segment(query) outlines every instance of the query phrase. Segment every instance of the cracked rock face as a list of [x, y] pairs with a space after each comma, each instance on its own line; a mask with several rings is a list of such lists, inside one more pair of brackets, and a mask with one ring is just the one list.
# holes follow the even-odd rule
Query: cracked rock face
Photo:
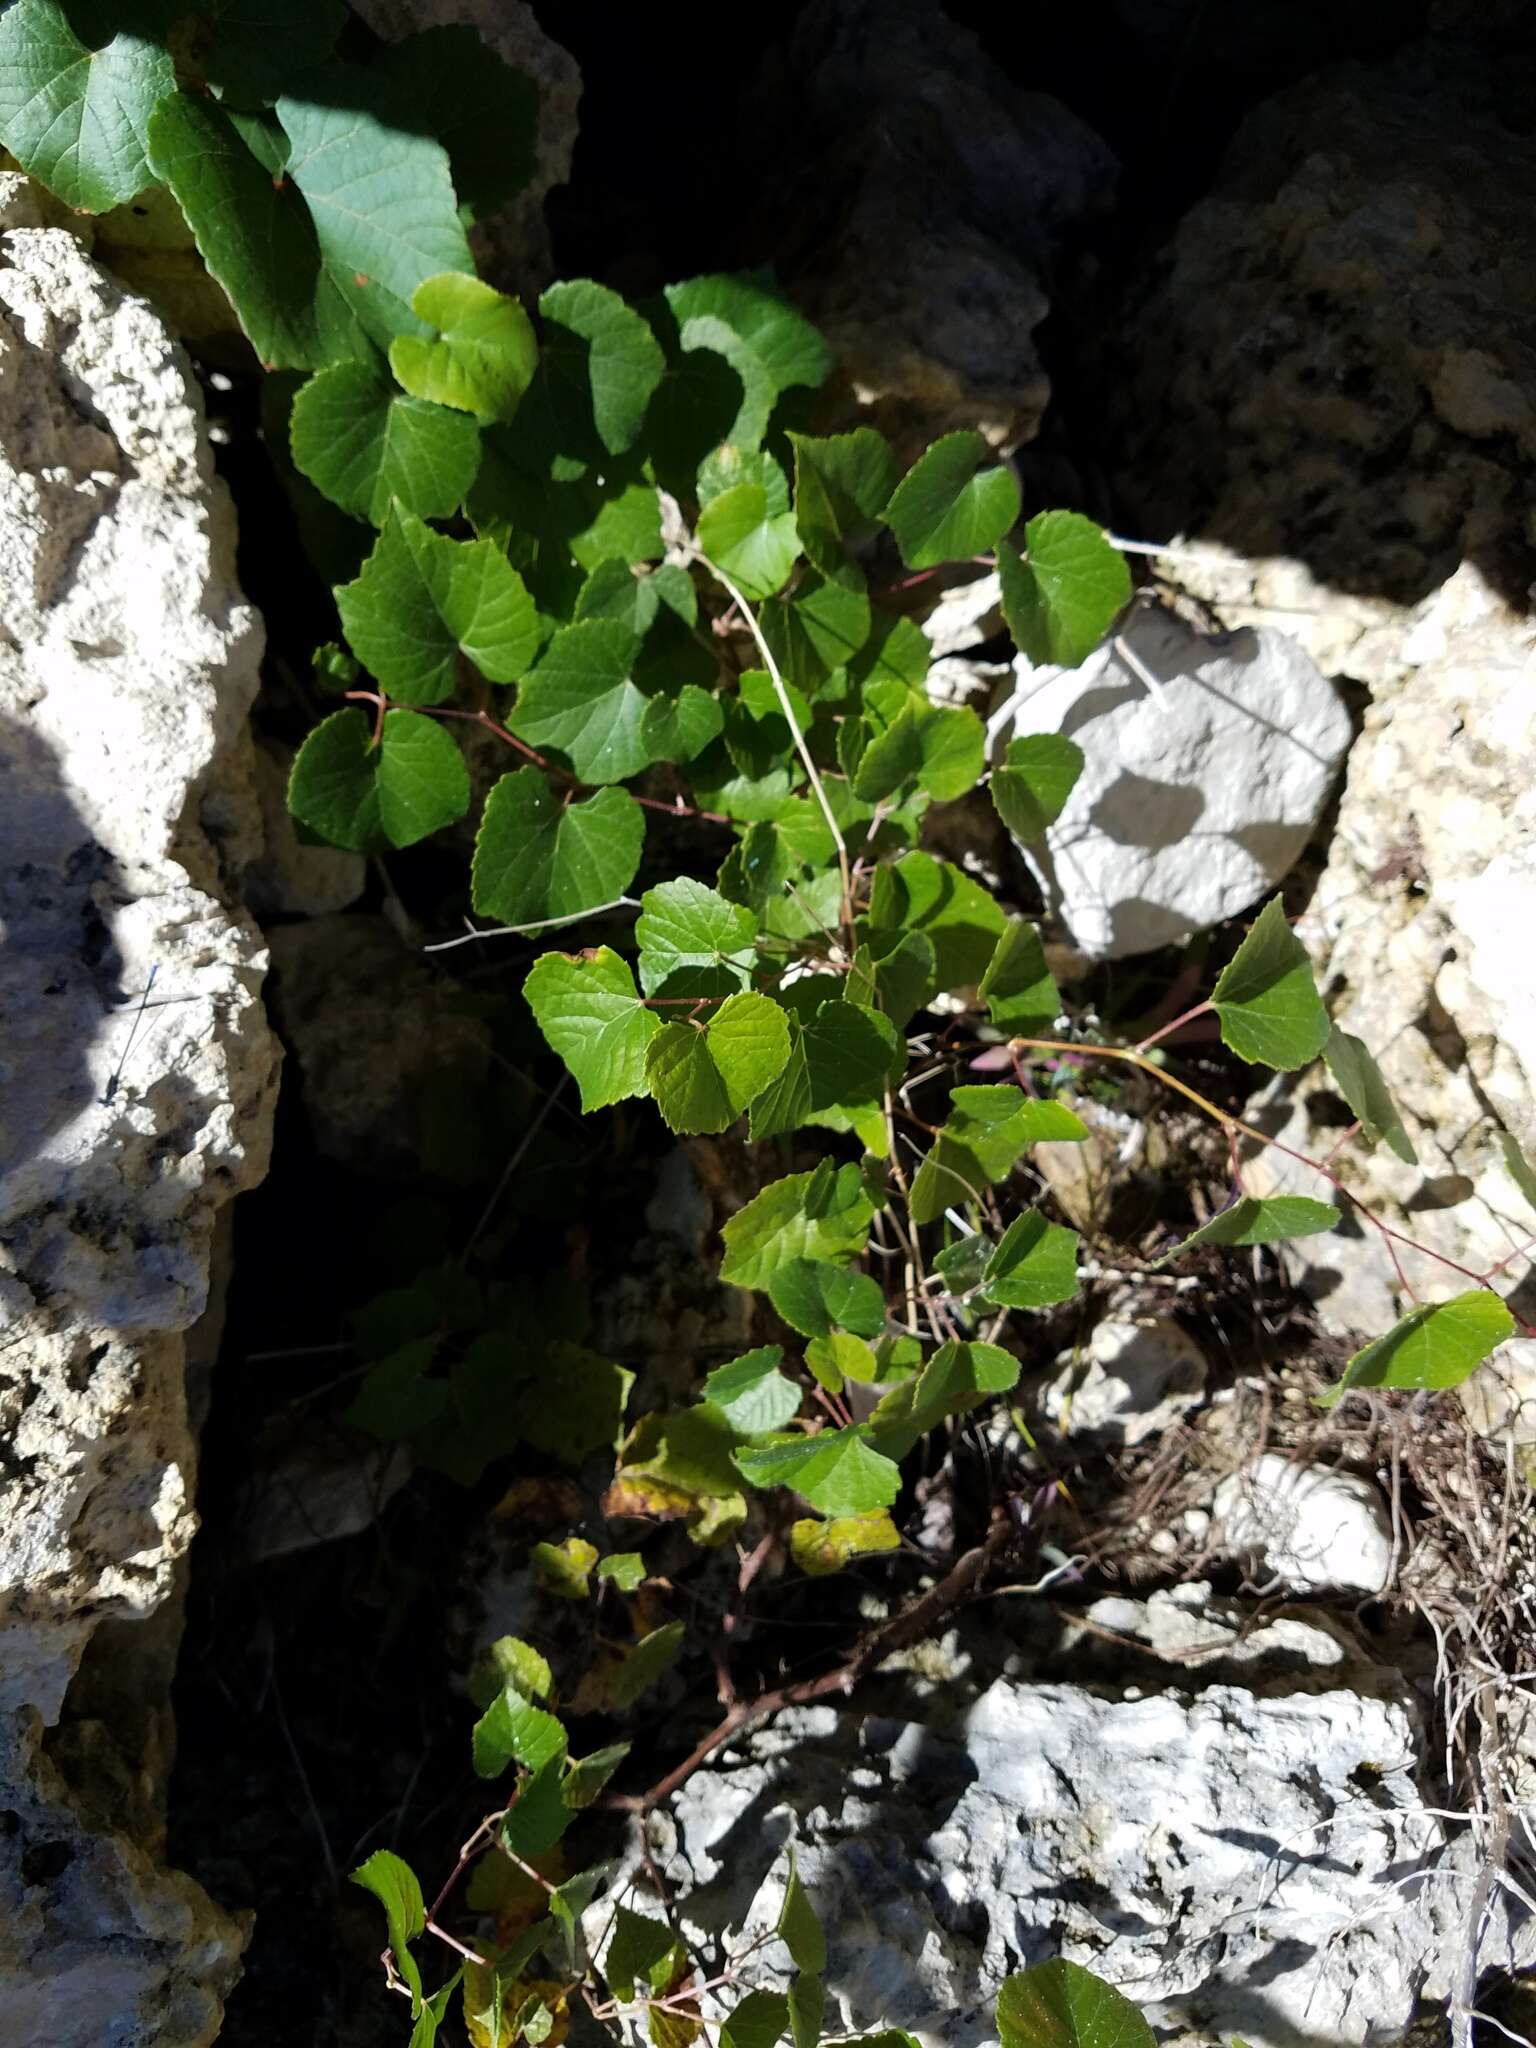
[[[121, 1649], [91, 1678], [92, 1738], [49, 1742], [93, 1633], [103, 1623], [141, 1623], [167, 1600], [191, 1535], [194, 1452], [185, 1399], [187, 1334], [205, 1313], [216, 1212], [265, 1170], [277, 1059], [257, 996], [265, 963], [258, 932], [225, 898], [222, 868], [241, 862], [256, 834], [243, 725], [257, 682], [261, 624], [235, 585], [233, 515], [212, 467], [192, 370], [154, 312], [106, 278], [67, 231], [40, 227], [29, 186], [0, 178], [0, 1024], [0, 1811], [0, 2038], [68, 2048], [176, 2048], [212, 2039], [242, 1935], [189, 1881], [156, 1867], [154, 1842], [113, 1832], [111, 1768], [67, 1766], [139, 1731], [145, 1704], [134, 1684], [163, 1686], [167, 1661]], [[151, 1815], [160, 1790], [142, 1754], [119, 1759], [124, 1784], [137, 1776]]]
[[[1442, 1995], [1474, 1875], [1450, 1849], [1419, 1780], [1421, 1728], [1398, 1675], [1354, 1659], [1340, 1669], [1333, 1639], [1321, 1636], [1327, 1668], [1310, 1672], [1302, 1639], [1212, 1615], [1203, 1668], [1177, 1652], [1148, 1691], [954, 1674], [900, 1711], [815, 1706], [787, 1713], [687, 1782], [653, 1836], [687, 1930], [714, 1967], [776, 1924], [790, 1845], [829, 1936], [829, 2030], [906, 2026], [928, 2045], [993, 2039], [992, 1999], [1009, 1973], [1058, 1953], [1095, 1969], [1144, 2007], [1161, 2038], [1191, 2045], [1244, 2037], [1257, 2048], [1401, 2039], [1420, 1997]], [[1132, 1630], [1144, 1603], [1117, 1601], [1116, 1630], [1157, 1641], [1157, 1626]], [[762, 1956], [771, 1971], [788, 1958], [773, 1945]], [[1489, 1954], [1508, 1945], [1503, 1926], [1491, 1932]]]

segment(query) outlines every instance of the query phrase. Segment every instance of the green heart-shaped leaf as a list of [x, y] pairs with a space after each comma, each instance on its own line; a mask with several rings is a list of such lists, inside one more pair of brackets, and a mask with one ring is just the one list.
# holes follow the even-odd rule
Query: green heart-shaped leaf
[[294, 761], [288, 792], [289, 809], [300, 821], [329, 843], [366, 854], [409, 845], [457, 821], [469, 807], [469, 776], [459, 747], [446, 728], [412, 711], [390, 711], [384, 719], [379, 743], [374, 745], [370, 721], [360, 709], [351, 707], [333, 714], [312, 730]]
[[389, 364], [399, 384], [411, 395], [488, 420], [511, 419], [537, 368], [538, 352], [532, 329], [522, 305], [474, 277], [451, 270], [422, 281], [410, 301], [417, 317], [435, 331], [433, 335], [401, 334], [390, 343]]
[[904, 563], [914, 570], [965, 560], [994, 548], [1020, 515], [1019, 487], [1011, 471], [1001, 466], [979, 470], [989, 451], [980, 433], [961, 431], [944, 436], [924, 453], [903, 478], [884, 509], [884, 519], [895, 536]]
[[472, 870], [472, 899], [475, 912], [514, 926], [565, 918], [612, 903], [625, 892], [638, 867], [644, 839], [644, 813], [627, 790], [604, 788], [583, 802], [564, 802], [553, 793], [543, 773], [529, 765], [501, 777], [490, 790], [476, 842]]

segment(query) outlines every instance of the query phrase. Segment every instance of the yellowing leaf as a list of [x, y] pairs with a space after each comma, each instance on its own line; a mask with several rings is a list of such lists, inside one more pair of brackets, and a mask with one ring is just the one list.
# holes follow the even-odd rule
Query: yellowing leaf
[[793, 1523], [791, 1531], [791, 1553], [795, 1563], [808, 1575], [817, 1576], [840, 1571], [857, 1558], [900, 1549], [900, 1536], [886, 1509], [878, 1509], [865, 1514], [821, 1520], [802, 1519]]

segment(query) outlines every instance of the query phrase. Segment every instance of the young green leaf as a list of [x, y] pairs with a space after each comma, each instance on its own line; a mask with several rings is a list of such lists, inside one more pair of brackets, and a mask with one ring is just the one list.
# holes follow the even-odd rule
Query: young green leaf
[[977, 991], [997, 1028], [1016, 1036], [1041, 1037], [1051, 1034], [1062, 1008], [1059, 992], [1047, 965], [1038, 928], [1021, 918], [1010, 918]]
[[1010, 742], [1005, 763], [992, 771], [989, 786], [998, 815], [1017, 840], [1028, 843], [1038, 840], [1059, 816], [1084, 766], [1084, 754], [1074, 741], [1062, 735], [1033, 735]]
[[933, 1354], [921, 1372], [884, 1396], [867, 1425], [872, 1440], [890, 1459], [903, 1459], [921, 1437], [950, 1416], [966, 1413], [990, 1395], [1009, 1390], [1017, 1383], [1021, 1367], [1018, 1358], [996, 1346], [980, 1342], [950, 1341]]
[[528, 1557], [535, 1576], [544, 1589], [557, 1597], [575, 1602], [588, 1598], [590, 1576], [598, 1561], [598, 1553], [594, 1545], [579, 1536], [569, 1536], [560, 1543], [541, 1542], [532, 1546]]
[[291, 145], [284, 171], [307, 203], [324, 271], [376, 345], [385, 350], [396, 334], [423, 331], [410, 303], [420, 283], [447, 271], [473, 273], [474, 265], [459, 217], [447, 152], [437, 142], [399, 123], [391, 82], [354, 67], [337, 65], [331, 75], [328, 100], [291, 95], [278, 99], [274, 112]]
[[863, 1251], [874, 1207], [859, 1168], [852, 1163], [836, 1170], [828, 1161], [814, 1171], [791, 1174], [765, 1188], [722, 1226], [725, 1255], [720, 1268], [721, 1279], [744, 1288], [766, 1288], [775, 1270], [800, 1256], [837, 1262]]
[[1001, 2048], [1155, 2048], [1155, 2036], [1141, 2013], [1117, 1990], [1083, 1967], [1057, 1957], [1006, 1979], [997, 1998], [996, 2019]]
[[175, 69], [169, 52], [154, 39], [127, 26], [95, 50], [81, 42], [59, 0], [19, 0], [0, 17], [0, 139], [21, 166], [71, 209], [99, 214], [131, 199], [152, 180], [145, 147], [148, 122], [159, 99], [175, 90]]
[[799, 576], [792, 594], [769, 599], [762, 607], [759, 624], [782, 672], [791, 683], [811, 692], [820, 688], [834, 672], [849, 664], [866, 644], [871, 630], [872, 616], [863, 572], [854, 564], [844, 562], [830, 575], [809, 568]]
[[1307, 952], [1290, 928], [1278, 896], [1268, 901], [1214, 986], [1211, 1001], [1219, 1020], [1223, 1042], [1241, 1058], [1280, 1069], [1296, 1069], [1317, 1056], [1330, 1036], [1330, 1022], [1315, 985]]
[[576, 600], [574, 623], [593, 617], [618, 620], [640, 642], [656, 618], [659, 607], [659, 596], [652, 577], [636, 575], [627, 563], [612, 558], [598, 564], [586, 578]]
[[784, 1485], [830, 1516], [854, 1515], [889, 1506], [899, 1492], [900, 1476], [895, 1462], [872, 1449], [863, 1425], [740, 1448], [734, 1454], [736, 1464], [750, 1483], [763, 1489]]
[[644, 1006], [628, 964], [609, 947], [601, 947], [581, 957], [548, 952], [537, 961], [524, 982], [523, 992], [542, 1034], [577, 1080], [584, 1113], [645, 1092], [645, 1051], [661, 1024], [656, 1012]]
[[1335, 1229], [1341, 1216], [1336, 1205], [1299, 1196], [1243, 1197], [1217, 1213], [1188, 1236], [1165, 1258], [1171, 1258], [1200, 1243], [1240, 1246], [1250, 1246], [1313, 1235]]
[[880, 1100], [902, 1062], [904, 1047], [893, 1023], [883, 1013], [849, 1001], [823, 1002], [802, 1028], [811, 1109], [818, 1111], [836, 1107], [855, 1107]]
[[520, 689], [517, 706], [507, 723], [515, 734], [537, 749], [558, 748], [580, 780], [601, 785], [629, 779], [650, 763], [651, 753], [641, 730], [647, 701], [630, 678], [636, 647], [633, 636], [617, 620], [591, 619], [559, 629]]
[[640, 983], [648, 995], [708, 995], [729, 993], [747, 986], [757, 923], [751, 912], [690, 877], [680, 877], [645, 891], [635, 933], [640, 949]]
[[849, 1271], [826, 1261], [800, 1258], [788, 1261], [771, 1276], [767, 1291], [775, 1309], [791, 1327], [806, 1337], [823, 1337], [836, 1326], [868, 1339], [879, 1335], [885, 1325], [885, 1299], [877, 1282], [866, 1274]]
[[603, 1973], [614, 1996], [625, 2004], [635, 1999], [637, 1981], [653, 1992], [662, 1992], [667, 1985], [676, 1938], [668, 1923], [638, 1914], [620, 1903], [615, 1910], [612, 1936], [602, 1961]]
[[824, 573], [835, 574], [845, 560], [845, 546], [871, 536], [897, 482], [897, 461], [885, 439], [875, 430], [864, 426], [846, 434], [819, 438], [791, 432], [788, 437], [795, 454], [794, 499], [798, 527], [808, 555]]
[[601, 1560], [597, 1568], [597, 1578], [613, 1581], [623, 1593], [631, 1593], [637, 1590], [648, 1575], [642, 1555], [637, 1552], [613, 1553]]
[[826, 1520], [799, 1519], [792, 1525], [790, 1535], [791, 1556], [796, 1565], [809, 1576], [821, 1576], [840, 1571], [859, 1558], [899, 1550], [902, 1540], [886, 1508], [860, 1515], [837, 1517]]
[[586, 367], [593, 421], [603, 446], [616, 455], [630, 449], [639, 435], [650, 400], [666, 369], [662, 351], [649, 324], [614, 291], [590, 280], [570, 280], [551, 285], [540, 298], [539, 309], [545, 319], [579, 337], [587, 346]]
[[924, 851], [915, 851], [876, 869], [868, 919], [869, 935], [890, 931], [922, 933], [934, 948], [936, 985], [930, 993], [953, 990], [978, 982], [986, 970], [1007, 922], [1004, 913], [989, 891], [957, 868]]
[[789, 484], [783, 469], [775, 457], [764, 450], [749, 450], [725, 440], [710, 451], [699, 465], [697, 475], [697, 496], [700, 507], [738, 484], [748, 482], [759, 484], [764, 490], [768, 514], [777, 516], [790, 510]]
[[333, 713], [312, 730], [295, 759], [288, 788], [288, 807], [299, 821], [329, 843], [363, 854], [409, 845], [462, 818], [471, 801], [468, 773], [458, 744], [444, 727], [412, 711], [389, 711], [384, 718], [378, 746], [373, 743], [371, 723], [360, 708], [352, 707]]
[[684, 685], [675, 697], [655, 696], [648, 701], [642, 720], [641, 739], [656, 761], [691, 762], [722, 734], [725, 716], [719, 699], [692, 683]]
[[591, 1805], [629, 1753], [631, 1745], [627, 1741], [607, 1746], [580, 1759], [570, 1759], [562, 1788], [564, 1802], [568, 1807], [580, 1809]]
[[290, 441], [294, 464], [326, 497], [352, 515], [382, 527], [394, 501], [423, 520], [448, 516], [456, 510], [473, 483], [481, 449], [476, 421], [463, 414], [399, 392], [367, 363], [350, 361], [318, 372], [297, 393], [291, 414]]
[[805, 1361], [814, 1378], [829, 1392], [841, 1393], [848, 1380], [864, 1384], [873, 1383], [879, 1376], [879, 1362], [873, 1349], [861, 1338], [841, 1330], [834, 1330], [825, 1335], [812, 1338], [805, 1347]]
[[496, 1640], [477, 1662], [470, 1676], [469, 1688], [472, 1699], [484, 1711], [508, 1685], [529, 1699], [548, 1698], [553, 1690], [553, 1675], [547, 1659], [531, 1645], [517, 1637], [505, 1636]]
[[575, 1819], [575, 1810], [567, 1806], [563, 1796], [564, 1758], [553, 1758], [521, 1783], [516, 1802], [500, 1823], [499, 1838], [511, 1854], [527, 1861], [536, 1861], [554, 1847]]
[[1075, 668], [1092, 652], [1132, 594], [1126, 561], [1095, 522], [1073, 512], [1051, 511], [1036, 515], [1025, 527], [1026, 560], [1004, 541], [997, 551], [1004, 617], [1018, 648], [1031, 662]]
[[566, 1731], [555, 1716], [537, 1707], [513, 1686], [508, 1685], [475, 1724], [472, 1741], [474, 1770], [482, 1779], [498, 1776], [514, 1761], [535, 1772], [553, 1760], [566, 1756]]
[[1077, 1265], [1078, 1235], [1074, 1230], [1051, 1223], [1033, 1209], [1015, 1217], [988, 1261], [982, 1278], [985, 1297], [1000, 1306], [1035, 1309], [1070, 1299], [1078, 1292]]
[[446, 2018], [453, 1996], [458, 1992], [468, 1965], [457, 1968], [448, 1980], [429, 1996], [424, 1997], [409, 2039], [408, 2048], [435, 2048], [439, 2030]]
[[1393, 1329], [1352, 1355], [1340, 1380], [1322, 1399], [1331, 1407], [1346, 1390], [1357, 1387], [1420, 1388], [1444, 1389], [1461, 1384], [1496, 1347], [1513, 1335], [1515, 1320], [1502, 1300], [1486, 1288], [1476, 1288], [1437, 1304], [1421, 1305], [1400, 1320]]
[[398, 334], [389, 346], [389, 364], [398, 383], [413, 396], [489, 420], [511, 420], [534, 374], [539, 356], [531, 325], [520, 303], [474, 277], [451, 270], [421, 281], [411, 297], [412, 311], [434, 334]]
[[685, 1623], [672, 1622], [653, 1629], [625, 1653], [618, 1666], [608, 1674], [606, 1685], [606, 1705], [611, 1711], [622, 1712], [633, 1704], [671, 1668], [682, 1648], [686, 1633]]
[[797, 1969], [818, 1975], [826, 1969], [828, 1957], [826, 1937], [811, 1901], [799, 1877], [792, 1848], [789, 1857], [789, 1870], [784, 1899], [777, 1925], [777, 1933], [784, 1942]]
[[708, 350], [722, 355], [741, 382], [742, 393], [736, 417], [711, 440], [729, 440], [749, 450], [760, 446], [774, 406], [783, 392], [796, 387], [819, 387], [832, 367], [832, 355], [821, 335], [761, 276], [705, 275], [666, 288], [665, 299], [677, 324], [683, 351]]
[[749, 482], [736, 485], [709, 501], [700, 512], [697, 525], [697, 543], [708, 561], [730, 576], [749, 600], [768, 598], [785, 583], [801, 551], [793, 512], [771, 515], [763, 486]]
[[952, 801], [968, 792], [979, 781], [985, 764], [985, 731], [976, 713], [967, 707], [936, 705], [911, 698], [888, 726], [876, 733], [864, 751], [853, 778], [854, 794], [863, 802], [880, 802], [910, 783], [937, 801]]
[[489, 792], [476, 842], [472, 868], [472, 901], [475, 912], [514, 927], [565, 918], [615, 902], [627, 889], [639, 865], [645, 832], [644, 814], [628, 791], [605, 787], [583, 802], [564, 802], [555, 796], [542, 772], [530, 764], [501, 777]]
[[352, 650], [389, 696], [411, 705], [438, 704], [455, 694], [458, 656], [461, 650], [489, 681], [511, 682], [524, 673], [536, 655], [540, 636], [536, 608], [520, 576], [492, 542], [451, 540], [394, 504], [385, 514], [378, 540], [357, 579], [334, 592], [343, 627]]
[[581, 1919], [597, 1890], [608, 1874], [605, 1866], [598, 1865], [567, 1879], [549, 1893], [550, 1914], [562, 1933], [565, 1967], [569, 1975], [576, 1974], [581, 1953], [579, 1937]]
[[980, 433], [963, 431], [946, 435], [928, 449], [901, 481], [884, 509], [884, 519], [894, 534], [904, 563], [917, 571], [965, 559], [994, 548], [1020, 515], [1019, 487], [1011, 471], [1001, 466], [979, 470], [989, 451]]
[[857, 948], [847, 980], [848, 1001], [878, 1008], [890, 1017], [898, 1032], [904, 1031], [914, 1011], [921, 1007], [936, 985], [936, 957], [932, 942], [921, 932], [895, 932], [874, 934]]
[[1088, 1134], [1080, 1119], [1060, 1103], [1026, 1097], [1015, 1086], [1001, 1085], [956, 1087], [952, 1092], [950, 1113], [912, 1181], [908, 1209], [914, 1224], [933, 1223], [951, 1206], [978, 1200], [988, 1185], [1007, 1176], [1025, 1147], [1042, 1142], [1081, 1142]]
[[789, 2026], [788, 2002], [780, 1992], [756, 1989], [746, 1995], [723, 2024], [720, 2035], [720, 2048], [775, 2048]]
[[385, 1909], [389, 1938], [397, 1969], [410, 1990], [413, 2016], [421, 2010], [422, 1986], [418, 1967], [409, 1945], [424, 1932], [426, 1923], [425, 1903], [418, 1879], [408, 1864], [388, 1850], [377, 1850], [350, 1874], [350, 1880], [378, 1898]]
[[666, 1023], [647, 1046], [645, 1070], [646, 1083], [668, 1127], [681, 1134], [723, 1131], [782, 1070], [791, 1054], [788, 1020], [783, 1009], [768, 996], [741, 991], [725, 1000], [702, 1027], [686, 1022]]
[[1322, 1052], [1338, 1088], [1361, 1125], [1364, 1136], [1373, 1144], [1384, 1142], [1404, 1164], [1416, 1165], [1416, 1154], [1381, 1072], [1361, 1039], [1333, 1025]]
[[759, 1347], [711, 1371], [703, 1383], [703, 1400], [720, 1410], [734, 1428], [748, 1437], [780, 1430], [797, 1414], [802, 1400], [801, 1390], [778, 1370], [783, 1354], [780, 1345]]

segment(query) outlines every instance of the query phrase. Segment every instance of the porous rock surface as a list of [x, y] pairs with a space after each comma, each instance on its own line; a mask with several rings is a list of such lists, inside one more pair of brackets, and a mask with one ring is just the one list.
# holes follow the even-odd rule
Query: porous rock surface
[[[991, 2002], [1007, 1974], [1058, 1953], [1095, 1969], [1145, 2008], [1161, 2038], [1194, 2046], [1241, 2036], [1258, 2048], [1400, 2040], [1421, 1995], [1443, 1995], [1475, 1874], [1447, 1842], [1418, 1776], [1423, 1733], [1399, 1675], [1371, 1665], [1336, 1632], [1286, 1620], [1266, 1627], [1209, 1625], [1182, 1606], [1159, 1627], [1148, 1602], [1103, 1602], [1102, 1626], [1171, 1657], [1145, 1691], [1024, 1678], [937, 1671], [876, 1713], [820, 1705], [787, 1712], [687, 1782], [651, 1836], [689, 1935], [714, 1967], [776, 1924], [790, 1846], [829, 1936], [828, 2030], [907, 2026], [927, 2045], [993, 2040]], [[1509, 1952], [1506, 1924], [1490, 1929], [1487, 1957]]]
[[945, 430], [979, 428], [993, 445], [1010, 450], [1034, 436], [1051, 390], [1034, 341], [1067, 251], [1086, 221], [1109, 210], [1116, 183], [1116, 162], [1100, 138], [1056, 99], [1018, 88], [965, 28], [919, 0], [815, 0], [797, 19], [779, 68], [775, 131], [803, 183], [784, 211], [805, 230], [780, 263], [785, 282], [829, 342], [852, 396], [909, 460]]
[[[1470, 563], [1400, 626], [1392, 669], [1380, 674], [1364, 732], [1354, 749], [1329, 856], [1300, 930], [1337, 1021], [1371, 1049], [1389, 1083], [1418, 1156], [1410, 1165], [1384, 1148], [1344, 1147], [1335, 1163], [1351, 1191], [1412, 1243], [1388, 1247], [1367, 1225], [1291, 1248], [1292, 1267], [1335, 1327], [1376, 1333], [1407, 1307], [1403, 1279], [1429, 1300], [1467, 1286], [1467, 1277], [1413, 1247], [1420, 1244], [1474, 1273], [1505, 1261], [1503, 1287], [1527, 1284], [1536, 1212], [1506, 1149], [1511, 1139], [1529, 1156], [1536, 1147], [1536, 976], [1530, 937], [1536, 929], [1536, 792], [1528, 768], [1536, 742], [1536, 624], [1510, 610]], [[1320, 1068], [1269, 1092], [1259, 1119], [1285, 1143], [1314, 1157], [1334, 1144], [1342, 1118], [1328, 1075]], [[1319, 1178], [1271, 1152], [1258, 1162], [1269, 1184], [1313, 1192]]]
[[1055, 913], [1076, 946], [1094, 958], [1117, 958], [1181, 942], [1249, 906], [1278, 884], [1300, 855], [1330, 795], [1351, 736], [1349, 715], [1340, 694], [1293, 638], [1264, 626], [1203, 635], [1169, 610], [1143, 607], [1078, 668], [1037, 667], [1020, 655], [1008, 723], [992, 720], [997, 740], [1037, 733], [1065, 733], [1084, 750], [1084, 769], [1042, 843], [1026, 850]]
[[[135, 1688], [165, 1685], [167, 1657], [151, 1645], [193, 1530], [194, 1447], [185, 1394], [187, 1336], [205, 1312], [216, 1212], [265, 1170], [277, 1060], [257, 996], [265, 963], [258, 933], [226, 898], [223, 873], [254, 845], [254, 810], [240, 738], [257, 679], [261, 625], [234, 583], [233, 513], [215, 478], [191, 368], [153, 311], [108, 280], [67, 232], [43, 227], [29, 186], [0, 178], [0, 892], [0, 1812], [0, 2039], [64, 2048], [189, 2048], [212, 2039], [243, 1934], [193, 1883], [156, 1863], [165, 1744], [140, 1746], [161, 1705]], [[82, 1661], [91, 1717], [52, 1735]], [[115, 1646], [93, 1666], [91, 1636], [105, 1627]], [[115, 1819], [132, 1809], [140, 1821], [131, 1840]]]
[[1461, 40], [1415, 44], [1387, 64], [1333, 66], [1263, 104], [1243, 122], [1211, 193], [1187, 214], [1108, 323], [1098, 379], [1116, 495], [1148, 539], [1200, 534], [1249, 557], [1298, 556], [1333, 589], [1410, 605], [1428, 596], [1469, 557], [1510, 596], [1525, 601], [1536, 543], [1536, 253], [1527, 194], [1536, 178], [1531, 65], [1482, 56]]

